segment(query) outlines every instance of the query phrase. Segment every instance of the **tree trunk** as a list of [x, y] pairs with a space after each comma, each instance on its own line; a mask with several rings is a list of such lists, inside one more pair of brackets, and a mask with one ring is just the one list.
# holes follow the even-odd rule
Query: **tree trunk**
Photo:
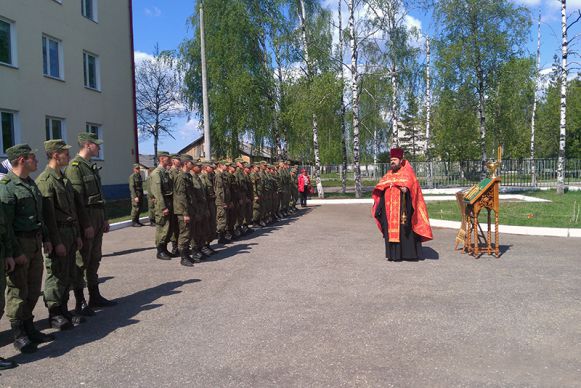
[[561, 80], [560, 97], [560, 120], [559, 143], [557, 174], [557, 194], [563, 194], [565, 189], [564, 175], [565, 165], [566, 124], [567, 92], [568, 67], [567, 69], [568, 46], [567, 27], [566, 0], [561, 0], [562, 48]]
[[425, 143], [425, 147], [424, 151], [428, 162], [427, 171], [427, 188], [433, 188], [433, 164], [430, 150], [431, 132], [430, 124], [431, 116], [431, 75], [430, 68], [431, 64], [430, 49], [430, 39], [428, 36], [426, 39], [426, 99], [425, 104], [426, 108], [426, 120]]
[[158, 155], [157, 157], [158, 151], [158, 144], [159, 134], [157, 128], [153, 137], [154, 143], [154, 153], [153, 157], [154, 167], [157, 167], [158, 163]]
[[354, 8], [354, 0], [349, 0], [348, 4], [349, 14], [350, 47], [351, 49], [351, 79], [352, 93], [353, 135], [353, 157], [355, 180], [355, 194], [356, 198], [361, 198], [362, 194], [361, 183], [361, 173], [359, 156], [359, 101], [358, 86], [357, 51], [357, 45], [355, 33]]
[[531, 129], [530, 152], [531, 174], [531, 183], [534, 188], [537, 184], [536, 177], [535, 152], [535, 124], [537, 105], [537, 89], [540, 73], [540, 60], [541, 28], [541, 12], [539, 8], [538, 26], [537, 37], [536, 69], [535, 80], [535, 91], [533, 103], [531, 122]]
[[399, 147], [399, 126], [398, 103], [398, 95], [397, 72], [397, 66], [393, 62], [390, 75], [392, 90], [392, 104], [391, 108], [392, 118], [392, 141], [393, 147]]
[[[319, 198], [324, 198], [324, 192], [321, 180], [321, 168], [319, 148], [318, 137], [318, 126], [316, 113], [313, 112], [312, 118], [313, 143], [315, 162], [315, 172], [316, 184]], [[307, 70], [307, 77], [309, 81], [309, 87], [312, 83], [311, 80], [313, 74], [309, 57], [308, 44], [306, 28], [306, 16], [304, 0], [299, 0], [299, 14], [301, 26], [305, 63]]]
[[341, 108], [340, 112], [341, 132], [342, 139], [341, 143], [342, 151], [342, 166], [341, 187], [342, 193], [346, 193], [347, 171], [347, 136], [345, 122], [345, 113], [346, 111], [344, 99], [344, 84], [345, 86], [343, 71], [343, 54], [344, 50], [342, 28], [342, 0], [338, 0], [338, 19], [339, 41], [339, 47], [338, 70], [340, 75], [341, 87], [340, 100]]

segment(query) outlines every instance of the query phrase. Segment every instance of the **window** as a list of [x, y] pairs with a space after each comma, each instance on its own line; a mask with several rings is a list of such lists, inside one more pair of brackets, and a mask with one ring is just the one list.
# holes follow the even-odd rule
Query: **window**
[[81, 0], [82, 11], [82, 15], [87, 18], [93, 21], [97, 22], [97, 0]]
[[42, 38], [43, 60], [43, 74], [50, 77], [60, 79], [64, 79], [62, 57], [63, 59], [62, 50], [62, 41], [49, 37], [45, 35]]
[[16, 144], [17, 140], [18, 131], [17, 130], [17, 113], [10, 111], [0, 111], [1, 128], [0, 145], [0, 154], [5, 155], [6, 149]]
[[16, 44], [14, 23], [0, 17], [0, 63], [9, 65], [16, 66]]
[[46, 117], [45, 122], [45, 128], [46, 140], [55, 139], [61, 139], [66, 140], [65, 120], [61, 118], [51, 117]]
[[84, 86], [92, 89], [100, 90], [100, 79], [99, 58], [92, 54], [85, 52], [83, 54], [84, 78]]
[[[101, 125], [92, 123], [87, 123], [86, 126], [86, 132], [89, 132], [97, 135], [98, 139], [103, 140], [103, 133]], [[103, 160], [104, 160], [104, 151], [103, 144], [100, 145], [100, 150], [99, 155], [94, 159]]]

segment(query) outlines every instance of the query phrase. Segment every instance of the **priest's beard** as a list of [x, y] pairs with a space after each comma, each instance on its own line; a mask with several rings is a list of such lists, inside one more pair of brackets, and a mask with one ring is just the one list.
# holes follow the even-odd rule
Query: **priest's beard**
[[391, 163], [390, 166], [393, 173], [398, 172], [401, 168], [401, 163]]

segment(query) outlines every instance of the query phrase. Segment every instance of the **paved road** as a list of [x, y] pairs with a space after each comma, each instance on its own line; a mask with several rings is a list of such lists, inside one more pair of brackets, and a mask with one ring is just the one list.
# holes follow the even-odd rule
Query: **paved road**
[[[499, 259], [486, 257], [476, 260], [452, 251], [455, 233], [450, 230], [435, 230], [436, 240], [426, 245], [427, 261], [395, 263], [384, 261], [382, 240], [369, 215], [369, 206], [352, 205], [311, 207], [303, 216], [263, 231], [222, 251], [214, 260], [189, 268], [180, 267], [178, 259], [166, 263], [153, 258], [152, 228], [124, 229], [107, 235], [101, 273], [105, 295], [118, 298], [120, 305], [105, 311], [71, 332], [57, 333], [57, 341], [43, 346], [37, 354], [16, 356], [19, 368], [1, 373], [0, 387], [84, 387], [271, 386], [439, 386], [581, 386], [581, 263], [578, 240], [502, 235], [504, 256]], [[0, 324], [0, 356], [14, 356], [5, 317]], [[36, 313], [45, 326], [47, 311], [40, 305]]]

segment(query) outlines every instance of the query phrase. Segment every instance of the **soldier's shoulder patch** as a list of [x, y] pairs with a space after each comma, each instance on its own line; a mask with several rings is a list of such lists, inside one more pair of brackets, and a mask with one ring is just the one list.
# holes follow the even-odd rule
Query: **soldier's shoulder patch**
[[0, 181], [1, 184], [5, 184], [9, 183], [11, 179], [10, 178], [6, 176], [7, 177], [3, 177]]
[[78, 166], [79, 164], [79, 162], [78, 161], [75, 161], [71, 162], [71, 165], [74, 166]]

